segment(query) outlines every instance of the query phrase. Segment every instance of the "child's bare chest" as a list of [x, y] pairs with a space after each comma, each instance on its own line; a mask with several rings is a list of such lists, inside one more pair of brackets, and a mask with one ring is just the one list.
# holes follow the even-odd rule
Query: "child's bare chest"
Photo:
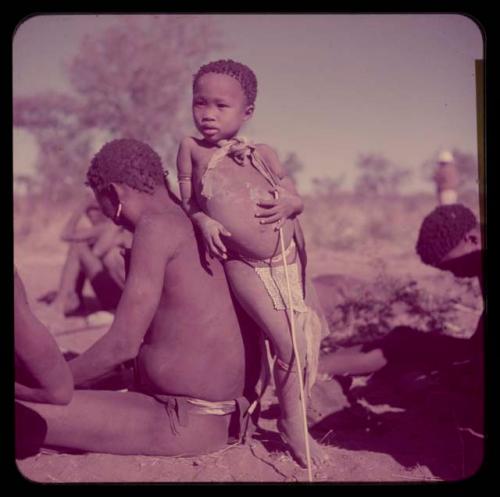
[[250, 199], [254, 202], [269, 196], [268, 190], [272, 187], [263, 176], [253, 166], [247, 156], [241, 165], [227, 155], [218, 158], [215, 163], [209, 164], [213, 157], [214, 151], [201, 151], [197, 154], [193, 156], [193, 178], [195, 187], [198, 192], [211, 192], [210, 197], [226, 196], [242, 196]]

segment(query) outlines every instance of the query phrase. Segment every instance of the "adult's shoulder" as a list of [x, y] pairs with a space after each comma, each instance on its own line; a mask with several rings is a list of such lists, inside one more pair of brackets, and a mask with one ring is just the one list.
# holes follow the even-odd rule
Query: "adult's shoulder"
[[163, 238], [167, 232], [171, 236], [177, 229], [185, 224], [184, 216], [180, 216], [178, 212], [160, 211], [162, 212], [149, 212], [144, 214], [138, 221], [135, 231], [135, 235], [143, 233], [162, 235]]
[[134, 239], [146, 237], [151, 240], [155, 239], [158, 245], [163, 245], [168, 241], [172, 242], [181, 225], [181, 220], [176, 216], [168, 212], [152, 212], [150, 213], [146, 213], [141, 217], [136, 226], [134, 233]]
[[132, 250], [134, 253], [134, 248], [143, 247], [147, 247], [147, 250], [151, 257], [159, 256], [164, 257], [171, 257], [177, 250], [186, 237], [187, 231], [186, 225], [189, 220], [178, 213], [177, 212], [159, 212], [145, 213], [138, 222], [135, 229]]

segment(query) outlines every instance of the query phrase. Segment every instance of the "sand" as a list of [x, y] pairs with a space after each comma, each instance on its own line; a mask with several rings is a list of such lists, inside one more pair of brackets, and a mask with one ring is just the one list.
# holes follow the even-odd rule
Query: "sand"
[[[351, 378], [351, 387], [343, 390], [337, 381], [327, 378], [319, 380], [317, 388], [330, 393], [315, 400], [320, 413], [314, 421], [323, 421], [323, 430], [317, 435], [325, 445], [328, 461], [313, 471], [315, 482], [420, 482], [462, 479], [472, 474], [478, 463], [470, 454], [477, 454], [482, 442], [482, 436], [463, 427], [446, 410], [449, 392], [445, 392], [431, 407], [422, 404], [423, 397], [415, 394], [414, 402], [401, 407], [390, 403], [391, 384], [370, 384], [370, 376], [362, 375]], [[288, 482], [307, 481], [307, 471], [299, 467], [285, 451], [276, 434], [277, 401], [271, 390], [264, 400], [262, 425], [263, 433], [244, 445], [232, 446], [213, 454], [196, 457], [180, 458], [141, 456], [120, 456], [105, 454], [75, 454], [46, 451], [17, 462], [20, 473], [29, 480], [48, 483], [87, 482]], [[106, 332], [113, 315], [102, 313], [85, 318], [59, 318], [46, 305], [37, 301], [37, 297], [56, 287], [67, 247], [56, 239], [58, 226], [51, 226], [40, 236], [31, 235], [15, 240], [15, 262], [26, 287], [32, 309], [51, 331], [62, 349], [81, 352]], [[378, 250], [336, 251], [322, 247], [311, 247], [310, 252], [310, 271], [315, 276], [324, 276], [319, 286], [322, 298], [330, 308], [342, 301], [347, 292], [355, 293], [380, 272], [380, 261], [390, 260], [389, 273], [404, 279], [412, 277], [437, 292], [446, 292], [456, 284], [453, 279], [422, 266], [416, 258], [400, 251], [391, 244], [379, 245]], [[470, 333], [482, 309], [476, 298], [472, 310], [462, 312], [460, 319], [465, 334]], [[91, 296], [91, 289], [84, 290]]]

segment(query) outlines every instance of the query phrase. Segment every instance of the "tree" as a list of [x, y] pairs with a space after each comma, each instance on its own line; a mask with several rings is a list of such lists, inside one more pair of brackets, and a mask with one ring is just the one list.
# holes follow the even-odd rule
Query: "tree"
[[359, 173], [355, 183], [355, 192], [362, 195], [387, 195], [399, 193], [400, 187], [410, 178], [410, 171], [394, 164], [384, 157], [376, 154], [365, 154], [360, 156], [356, 164], [360, 172]]
[[39, 152], [35, 166], [38, 173], [36, 182], [31, 183], [31, 191], [39, 190], [44, 192], [53, 200], [71, 193], [72, 187], [83, 185], [85, 168], [90, 152], [91, 135], [90, 130], [83, 127], [80, 122], [81, 106], [77, 99], [58, 93], [47, 93], [29, 97], [15, 99], [14, 104], [14, 125], [28, 130], [33, 133], [37, 141]]
[[160, 154], [167, 168], [173, 163], [179, 138], [185, 132], [190, 114], [189, 96], [193, 74], [214, 48], [220, 45], [218, 36], [206, 16], [156, 15], [152, 16], [124, 16], [95, 38], [87, 36], [82, 43], [78, 53], [66, 68], [74, 96], [53, 93], [14, 100], [14, 125], [26, 128], [34, 134], [39, 145], [40, 155], [36, 166], [42, 181], [49, 190], [59, 192], [69, 185], [80, 184], [98, 142], [119, 137], [131, 137], [147, 142]]
[[113, 136], [130, 137], [146, 141], [158, 151], [162, 157], [175, 148], [186, 124], [182, 118], [190, 117], [189, 103], [186, 98], [190, 93], [193, 73], [217, 44], [214, 31], [206, 19], [190, 16], [163, 15], [148, 17], [147, 21], [139, 16], [125, 17], [123, 21], [105, 31], [101, 37], [95, 38], [86, 37], [78, 54], [68, 68], [71, 83], [84, 102], [82, 117], [85, 125], [107, 129]]
[[334, 197], [340, 190], [345, 179], [344, 174], [335, 178], [325, 176], [320, 178], [316, 177], [312, 179], [313, 189], [313, 195], [316, 197]]

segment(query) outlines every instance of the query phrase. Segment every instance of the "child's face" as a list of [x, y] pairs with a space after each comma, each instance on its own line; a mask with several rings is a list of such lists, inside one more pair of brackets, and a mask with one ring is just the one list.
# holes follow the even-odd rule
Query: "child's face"
[[196, 127], [207, 141], [214, 143], [222, 139], [229, 139], [236, 135], [243, 124], [252, 116], [254, 105], [247, 105], [246, 97], [239, 82], [232, 77], [224, 74], [209, 73], [204, 75], [198, 80], [194, 89], [193, 100], [193, 116]]

